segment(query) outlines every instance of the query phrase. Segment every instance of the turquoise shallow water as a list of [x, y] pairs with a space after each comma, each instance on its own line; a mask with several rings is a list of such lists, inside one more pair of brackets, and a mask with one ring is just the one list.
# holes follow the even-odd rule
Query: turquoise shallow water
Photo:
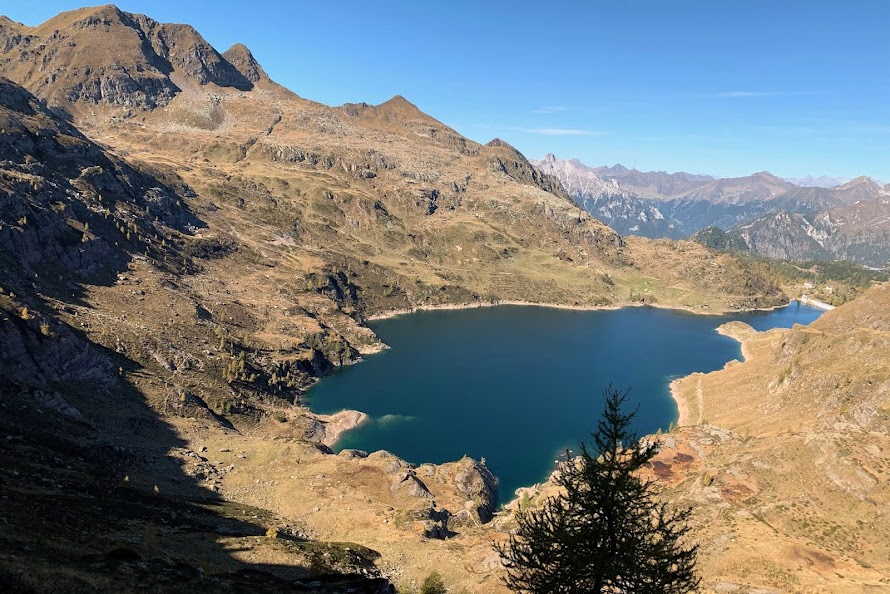
[[667, 428], [678, 416], [667, 386], [677, 376], [720, 369], [729, 360], [740, 357], [740, 344], [714, 330], [729, 320], [741, 320], [760, 330], [811, 323], [822, 311], [795, 303], [779, 310], [719, 316], [699, 316], [677, 311], [644, 307], [615, 310], [581, 311], [529, 306], [502, 306], [471, 309], [419, 312], [373, 323], [372, 328], [391, 348], [323, 379], [308, 393], [310, 408], [323, 414], [354, 408], [370, 414], [371, 421], [343, 436], [335, 449], [354, 448], [370, 451], [385, 449], [413, 463], [454, 461], [465, 454], [485, 460], [499, 480], [501, 501], [510, 500], [515, 489], [546, 479], [559, 453], [589, 437], [602, 409], [601, 391], [610, 383], [631, 389], [630, 400], [639, 407], [635, 428], [641, 434]]

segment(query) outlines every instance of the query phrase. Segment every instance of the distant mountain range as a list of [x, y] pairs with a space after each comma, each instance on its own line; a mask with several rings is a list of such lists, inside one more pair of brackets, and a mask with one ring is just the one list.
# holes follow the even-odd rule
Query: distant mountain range
[[576, 159], [562, 160], [549, 153], [544, 159], [532, 163], [542, 171], [560, 180], [568, 193], [582, 208], [622, 234], [661, 238], [681, 238], [690, 236], [712, 247], [747, 250], [777, 258], [845, 259], [873, 266], [884, 266], [890, 256], [890, 216], [887, 206], [890, 188], [864, 176], [849, 180], [828, 177], [785, 180], [765, 171], [739, 178], [718, 178], [690, 173], [643, 172], [620, 165], [609, 167], [588, 167]]
[[[590, 168], [576, 159], [568, 161], [555, 158], [552, 154], [548, 154], [544, 159], [533, 163], [542, 173], [554, 176], [560, 181], [568, 194], [587, 212], [606, 223], [620, 234], [627, 235], [638, 235], [655, 238], [669, 237], [678, 238], [685, 235], [676, 222], [665, 217], [655, 202], [631, 190], [622, 188], [617, 177], [607, 178], [598, 173], [609, 168]], [[633, 172], [618, 165], [615, 169], [618, 173]], [[645, 185], [645, 180], [640, 180], [640, 185]]]
[[827, 176], [809, 176], [801, 178], [783, 178], [784, 180], [801, 187], [811, 187], [832, 188], [836, 186], [841, 185], [851, 180], [852, 178], [835, 177]]
[[644, 198], [663, 198], [678, 195], [682, 193], [705, 185], [715, 180], [712, 176], [690, 174], [681, 172], [670, 174], [663, 172], [641, 172], [635, 169], [629, 169], [619, 164], [612, 167], [599, 167], [591, 169], [598, 175], [607, 180], [615, 180], [625, 188]]
[[770, 257], [784, 259], [841, 259], [873, 267], [885, 267], [890, 260], [890, 195], [873, 200], [864, 200], [849, 206], [825, 209], [811, 214], [794, 213], [783, 211], [767, 215], [724, 231], [711, 227], [698, 232], [691, 238], [709, 247], [720, 249], [750, 251]]

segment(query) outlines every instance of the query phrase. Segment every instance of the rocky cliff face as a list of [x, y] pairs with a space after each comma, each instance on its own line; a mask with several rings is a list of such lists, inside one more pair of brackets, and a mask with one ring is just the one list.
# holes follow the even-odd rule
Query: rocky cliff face
[[[53, 266], [58, 266], [86, 280], [127, 256], [119, 244], [138, 242], [140, 237], [150, 238], [163, 229], [174, 229], [186, 233], [197, 228], [198, 221], [182, 203], [182, 194], [190, 191], [184, 185], [176, 188], [133, 167], [101, 149], [68, 123], [60, 119], [31, 94], [6, 79], [0, 79], [0, 142], [3, 149], [3, 175], [0, 179], [0, 206], [3, 216], [0, 226], [0, 244], [7, 255], [15, 259], [24, 273], [34, 274]], [[145, 251], [162, 258], [170, 254], [166, 246], [148, 241]], [[131, 235], [110, 239], [110, 231], [124, 227]]]
[[685, 236], [678, 223], [665, 217], [655, 201], [642, 198], [621, 187], [618, 180], [614, 178], [607, 180], [599, 176], [595, 170], [584, 165], [576, 159], [569, 161], [557, 159], [553, 154], [549, 154], [543, 159], [533, 163], [536, 168], [560, 181], [566, 191], [584, 210], [605, 223], [622, 235], [636, 235], [654, 238], [679, 238]]
[[489, 166], [492, 170], [505, 173], [518, 181], [535, 185], [552, 194], [569, 199], [569, 195], [563, 187], [558, 177], [547, 171], [537, 167], [526, 159], [522, 154], [509, 144], [500, 139], [494, 139], [485, 145], [492, 149], [494, 154], [489, 158]]
[[[852, 205], [825, 209], [807, 215], [782, 211], [764, 216], [748, 223], [736, 226], [725, 232], [721, 249], [742, 249], [773, 258], [784, 259], [839, 259], [874, 267], [886, 267], [890, 261], [890, 201], [885, 196], [877, 199], [863, 200]], [[708, 237], [700, 232], [693, 238], [712, 247], [719, 247], [708, 241]]]
[[230, 64], [248, 81], [252, 84], [262, 81], [270, 81], [268, 76], [247, 47], [238, 42], [221, 55]]
[[824, 259], [830, 256], [823, 245], [826, 236], [825, 232], [812, 225], [803, 215], [783, 211], [740, 226], [734, 230], [751, 252], [777, 259]]

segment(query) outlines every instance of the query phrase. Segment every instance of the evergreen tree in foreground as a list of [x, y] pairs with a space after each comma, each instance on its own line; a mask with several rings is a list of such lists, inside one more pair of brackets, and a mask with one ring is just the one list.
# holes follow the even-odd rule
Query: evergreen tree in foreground
[[658, 442], [640, 439], [628, 429], [636, 411], [625, 415], [621, 409], [629, 391], [617, 391], [610, 385], [604, 393], [605, 411], [593, 436], [593, 452], [582, 442], [580, 458], [561, 463], [555, 481], [565, 492], [549, 499], [538, 509], [518, 512], [518, 528], [507, 543], [495, 545], [507, 570], [506, 583], [512, 590], [535, 593], [671, 594], [691, 592], [701, 581], [694, 570], [698, 545], [685, 543], [689, 530], [687, 523], [692, 509], [673, 510], [658, 500], [653, 482], [639, 478], [638, 472], [658, 451]]

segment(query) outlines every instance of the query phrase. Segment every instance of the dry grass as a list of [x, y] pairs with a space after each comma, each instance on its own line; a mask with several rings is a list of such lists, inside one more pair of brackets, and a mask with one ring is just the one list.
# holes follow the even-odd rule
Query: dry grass
[[746, 361], [710, 374], [700, 374], [678, 381], [674, 391], [708, 422], [727, 430], [727, 440], [707, 448], [701, 446], [704, 428], [692, 426], [681, 429], [682, 438], [704, 450], [700, 463], [715, 479], [705, 490], [693, 482], [678, 485], [675, 495], [697, 502], [706, 547], [702, 567], [711, 582], [727, 580], [797, 592], [868, 592], [889, 587], [890, 530], [881, 517], [889, 504], [887, 453], [890, 449], [890, 338], [883, 320], [890, 304], [890, 288], [886, 285], [868, 291], [861, 302], [857, 301], [826, 314], [811, 326], [757, 333], [734, 323], [729, 331], [745, 342]]

